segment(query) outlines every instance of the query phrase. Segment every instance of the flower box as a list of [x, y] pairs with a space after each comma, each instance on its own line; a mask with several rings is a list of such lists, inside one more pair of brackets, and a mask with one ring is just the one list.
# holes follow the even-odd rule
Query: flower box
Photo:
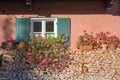
[[93, 48], [93, 46], [91, 45], [83, 45], [85, 46], [80, 45], [79, 48], [81, 50], [92, 50]]

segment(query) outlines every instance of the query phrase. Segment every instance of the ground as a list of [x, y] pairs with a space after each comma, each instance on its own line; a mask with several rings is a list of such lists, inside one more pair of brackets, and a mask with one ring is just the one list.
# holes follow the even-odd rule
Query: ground
[[[39, 80], [120, 80], [120, 49], [114, 50], [115, 51], [104, 50], [100, 50], [82, 51], [78, 50], [70, 51], [66, 54], [69, 54], [71, 59], [73, 59], [67, 64], [69, 64], [66, 68], [61, 71], [54, 71], [48, 70], [44, 71], [38, 68], [34, 67], [27, 59], [25, 53], [24, 55], [24, 51], [20, 51], [16, 50], [12, 49], [14, 50], [1, 50], [0, 53], [3, 54], [3, 60], [2, 65], [0, 68], [0, 80], [6, 79], [6, 80], [10, 79], [11, 80], [32, 80], [30, 79]], [[83, 62], [88, 69], [88, 72], [84, 73], [82, 70], [82, 68]]]

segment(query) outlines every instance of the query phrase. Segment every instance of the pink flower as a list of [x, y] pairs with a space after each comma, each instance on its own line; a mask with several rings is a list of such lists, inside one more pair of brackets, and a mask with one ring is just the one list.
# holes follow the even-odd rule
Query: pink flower
[[32, 46], [32, 49], [34, 49], [34, 46]]
[[62, 46], [67, 47], [67, 45], [65, 44]]
[[45, 42], [45, 40], [42, 40], [41, 43], [44, 44]]
[[45, 59], [41, 62], [45, 63], [46, 61], [46, 59]]
[[58, 67], [60, 68], [61, 66], [59, 63]]
[[33, 59], [31, 55], [29, 58], [29, 59], [32, 63], [34, 61], [34, 57]]
[[41, 67], [43, 66], [43, 62], [41, 62], [36, 66]]
[[33, 40], [29, 43], [34, 44], [34, 40]]
[[54, 62], [52, 65], [53, 69], [55, 66]]
[[61, 64], [62, 67], [65, 67], [66, 65], [65, 61], [64, 63], [63, 61]]
[[45, 51], [46, 54], [50, 53], [48, 52], [50, 51]]
[[54, 58], [54, 54], [51, 54], [50, 57], [51, 58], [53, 59]]
[[38, 53], [41, 54], [42, 52], [42, 50], [39, 50]]
[[58, 71], [58, 67], [55, 66], [54, 69], [56, 71]]
[[26, 54], [30, 56], [31, 55], [34, 53], [30, 52], [26, 52]]
[[63, 55], [64, 53], [64, 51], [60, 52], [59, 54]]
[[59, 56], [59, 60], [62, 60], [62, 58], [63, 57]]
[[37, 37], [36, 39], [40, 42], [41, 42], [41, 38]]
[[45, 54], [45, 57], [48, 58], [48, 54]]

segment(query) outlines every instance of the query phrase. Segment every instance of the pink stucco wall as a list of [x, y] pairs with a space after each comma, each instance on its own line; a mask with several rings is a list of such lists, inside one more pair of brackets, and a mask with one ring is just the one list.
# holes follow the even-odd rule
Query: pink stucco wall
[[15, 18], [13, 16], [5, 15], [0, 15], [0, 43], [6, 39], [9, 38], [14, 38], [15, 40]]
[[[112, 34], [110, 35], [116, 35], [120, 37], [120, 28], [119, 30], [120, 24], [120, 17], [118, 16], [114, 16], [109, 14], [105, 14], [103, 2], [99, 1], [101, 2], [76, 2], [73, 4], [73, 2], [67, 3], [52, 3], [48, 5], [50, 6], [44, 6], [49, 3], [37, 3], [35, 4], [37, 5], [33, 7], [36, 7], [33, 13], [26, 13], [24, 10], [22, 14], [21, 12], [20, 14], [18, 10], [18, 14], [15, 14], [15, 12], [12, 12], [8, 14], [6, 13], [2, 14], [1, 12], [0, 17], [0, 42], [4, 41], [7, 38], [11, 38], [15, 39], [16, 37], [14, 36], [16, 36], [15, 18], [20, 17], [47, 17], [45, 16], [49, 17], [70, 18], [71, 20], [71, 49], [76, 49], [76, 41], [79, 35], [83, 34], [83, 30], [86, 30], [88, 33], [93, 32], [94, 36], [97, 32], [103, 31], [104, 32], [108, 31]], [[70, 7], [73, 5], [74, 7]], [[39, 7], [38, 9], [37, 11], [37, 7]], [[61, 8], [60, 6], [61, 4]], [[16, 9], [15, 11], [17, 11]], [[22, 10], [20, 11], [22, 12]]]
[[71, 35], [72, 33], [71, 38], [71, 45], [72, 43], [71, 47], [75, 49], [77, 37], [82, 34], [83, 34], [83, 30], [86, 30], [88, 33], [93, 32], [94, 36], [97, 32], [103, 31], [104, 32], [108, 31], [112, 34], [110, 35], [116, 35], [120, 37], [120, 32], [119, 34], [120, 30], [119, 28], [120, 26], [120, 18], [119, 16], [115, 16], [104, 14], [98, 14], [94, 15], [78, 15], [80, 16], [76, 15], [61, 15], [61, 17], [70, 17], [71, 19]]

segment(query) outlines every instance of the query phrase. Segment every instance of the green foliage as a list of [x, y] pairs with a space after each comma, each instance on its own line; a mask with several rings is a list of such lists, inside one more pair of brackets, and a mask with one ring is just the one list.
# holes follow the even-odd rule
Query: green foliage
[[57, 43], [61, 43], [62, 44], [63, 43], [61, 39], [60, 38], [56, 38], [51, 36], [52, 37], [48, 37], [47, 40], [49, 42], [54, 43], [52, 44]]

